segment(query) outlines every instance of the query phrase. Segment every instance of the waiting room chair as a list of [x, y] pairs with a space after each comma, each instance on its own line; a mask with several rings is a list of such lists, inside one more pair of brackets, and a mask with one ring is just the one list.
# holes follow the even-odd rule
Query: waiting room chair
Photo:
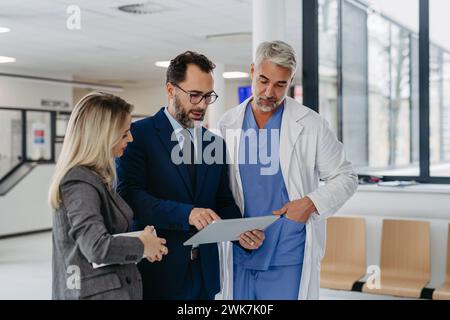
[[342, 290], [352, 290], [354, 283], [364, 276], [366, 272], [366, 243], [365, 222], [364, 218], [332, 217], [327, 220], [326, 252], [321, 264], [321, 280], [320, 284], [322, 288]]
[[436, 289], [433, 293], [433, 299], [438, 300], [450, 300], [450, 223], [449, 226], [448, 234], [447, 253], [447, 257], [446, 276], [445, 283], [441, 286]]
[[384, 220], [382, 230], [381, 261], [380, 265], [381, 273], [381, 288], [375, 288], [369, 289], [367, 283], [363, 287], [363, 292], [368, 293], [398, 296], [416, 298], [420, 298], [422, 290], [430, 282], [430, 231], [429, 222], [421, 221], [391, 220]]

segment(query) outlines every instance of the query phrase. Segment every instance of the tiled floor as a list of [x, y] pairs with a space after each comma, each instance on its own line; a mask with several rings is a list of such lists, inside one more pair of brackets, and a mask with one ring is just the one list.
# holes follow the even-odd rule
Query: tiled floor
[[[0, 300], [21, 300], [36, 299], [40, 300], [51, 299], [51, 232], [37, 234], [5, 239], [0, 239]], [[367, 299], [371, 300], [394, 299], [393, 297], [371, 295], [355, 292], [351, 292], [328, 290], [321, 289], [320, 294], [320, 299], [333, 300], [362, 300]]]
[[0, 240], [0, 299], [19, 299], [23, 300], [34, 299], [51, 299], [51, 232], [46, 232], [32, 235], [3, 239]]

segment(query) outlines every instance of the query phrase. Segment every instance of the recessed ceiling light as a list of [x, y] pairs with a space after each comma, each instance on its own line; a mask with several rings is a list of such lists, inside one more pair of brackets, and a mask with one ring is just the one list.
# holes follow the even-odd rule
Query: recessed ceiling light
[[249, 74], [244, 72], [232, 71], [234, 72], [225, 72], [222, 74], [223, 78], [228, 79], [233, 79], [248, 78], [249, 76]]
[[6, 33], [11, 31], [9, 28], [5, 27], [0, 27], [0, 33]]
[[212, 34], [206, 35], [205, 38], [209, 41], [223, 41], [236, 43], [237, 42], [251, 42], [252, 40], [252, 32], [235, 32], [237, 33], [232, 33]]
[[170, 66], [170, 61], [158, 61], [154, 63], [156, 64], [155, 65], [159, 67], [166, 68], [168, 68], [169, 64]]
[[16, 60], [15, 58], [3, 56], [0, 56], [0, 63], [6, 63], [15, 62]]
[[142, 3], [126, 5], [119, 6], [118, 8], [120, 11], [132, 14], [136, 14], [140, 15], [145, 14], [152, 14], [161, 13], [169, 9], [162, 5], [154, 3], [151, 3], [151, 1], [147, 1], [146, 3]]

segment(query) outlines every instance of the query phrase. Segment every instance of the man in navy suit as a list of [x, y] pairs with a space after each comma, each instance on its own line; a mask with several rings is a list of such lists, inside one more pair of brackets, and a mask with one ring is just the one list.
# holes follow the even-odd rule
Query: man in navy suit
[[[134, 141], [129, 144], [122, 158], [117, 160], [118, 185], [117, 190], [132, 208], [135, 215], [133, 229], [140, 230], [147, 225], [154, 225], [159, 236], [167, 240], [168, 254], [162, 262], [150, 263], [143, 260], [138, 266], [143, 278], [143, 299], [213, 299], [220, 289], [219, 261], [217, 244], [207, 244], [196, 247], [182, 245], [197, 231], [205, 227], [213, 221], [219, 219], [242, 218], [229, 188], [224, 141], [201, 126], [208, 105], [213, 103], [218, 97], [213, 90], [213, 79], [212, 72], [215, 66], [208, 58], [195, 52], [187, 51], [172, 60], [166, 74], [166, 91], [168, 98], [168, 107], [162, 109], [153, 116], [134, 123], [131, 129]], [[264, 233], [254, 230], [242, 234], [238, 243], [247, 250], [257, 249], [264, 239]], [[206, 156], [220, 161], [210, 161]], [[216, 150], [207, 154], [207, 150]]]

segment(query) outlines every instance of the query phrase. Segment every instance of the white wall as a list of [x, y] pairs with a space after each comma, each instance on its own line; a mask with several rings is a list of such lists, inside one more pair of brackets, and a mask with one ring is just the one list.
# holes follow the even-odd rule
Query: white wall
[[[51, 227], [51, 219], [50, 210], [46, 203], [48, 186], [53, 172], [53, 165], [39, 165], [15, 187], [11, 191], [5, 195], [0, 197], [0, 235], [13, 234], [13, 233], [33, 231]], [[41, 99], [49, 99], [68, 102], [71, 108], [73, 99], [72, 94], [72, 88], [67, 86], [41, 83], [34, 81], [17, 79], [5, 78], [0, 77], [0, 106], [7, 107], [27, 108], [34, 109], [45, 109], [54, 110], [49, 108], [45, 108], [41, 106]], [[2, 146], [6, 146], [11, 143], [10, 129], [1, 138], [2, 141], [9, 140]]]
[[118, 94], [124, 99], [135, 106], [134, 114], [145, 115], [152, 115], [156, 113], [162, 107], [167, 105], [167, 97], [164, 90], [164, 85], [162, 84], [160, 85], [144, 86], [130, 87], [126, 87], [124, 92]]
[[[0, 196], [0, 236], [39, 230], [51, 228], [52, 224], [52, 211], [47, 203], [47, 193], [50, 185], [50, 181], [54, 170], [54, 165], [39, 165], [34, 168], [25, 178], [4, 196]], [[34, 250], [31, 246], [29, 250]]]
[[232, 80], [228, 80], [226, 81], [225, 92], [226, 92], [225, 101], [226, 108], [227, 110], [239, 104], [238, 91], [238, 87], [251, 85], [251, 81], [248, 77], [248, 79]]
[[[148, 85], [141, 84], [134, 86], [124, 86], [124, 92], [112, 93], [119, 96], [128, 102], [134, 105], [135, 108], [133, 113], [141, 115], [152, 115], [158, 111], [162, 107], [167, 105], [167, 97], [165, 91], [165, 87], [164, 82], [160, 84], [146, 84]], [[226, 109], [230, 109], [238, 104], [238, 87], [252, 84], [249, 79], [247, 80], [229, 80], [225, 81], [225, 96], [218, 99], [224, 99], [225, 103]], [[73, 104], [75, 105], [82, 97], [90, 92], [90, 90], [75, 88], [73, 91]]]
[[69, 110], [72, 105], [72, 88], [64, 85], [48, 84], [35, 81], [2, 77], [0, 77], [0, 107], [10, 107], [42, 109], [47, 109], [52, 110], [54, 109], [45, 108], [41, 106], [41, 99], [48, 99], [69, 102]]
[[[167, 101], [163, 85], [147, 85], [142, 84], [134, 86], [124, 86], [124, 92], [114, 92], [113, 94], [122, 98], [129, 103], [134, 104], [134, 109], [133, 114], [140, 115], [152, 115], [158, 111], [163, 106], [167, 104]], [[74, 105], [85, 95], [92, 91], [87, 89], [74, 88], [73, 93], [73, 103]]]
[[[133, 114], [140, 115], [152, 115], [158, 111], [163, 106], [167, 104], [167, 100], [163, 84], [160, 85], [156, 84], [140, 84], [133, 86], [124, 86], [124, 92], [114, 92], [113, 94], [122, 98], [129, 103], [134, 104], [134, 109]], [[92, 90], [76, 88], [73, 91], [73, 101], [74, 105], [85, 95], [92, 91]]]

